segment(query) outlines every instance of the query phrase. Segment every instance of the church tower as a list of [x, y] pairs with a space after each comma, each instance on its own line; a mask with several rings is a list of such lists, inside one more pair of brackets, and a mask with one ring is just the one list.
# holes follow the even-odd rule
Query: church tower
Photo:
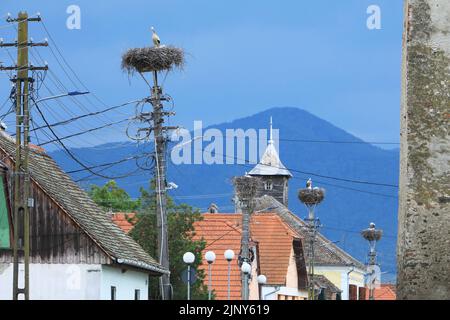
[[257, 189], [257, 197], [268, 195], [273, 197], [287, 207], [288, 205], [288, 181], [292, 176], [292, 175], [281, 162], [277, 151], [274, 144], [272, 132], [272, 116], [270, 119], [270, 137], [265, 151], [261, 158], [260, 162], [247, 174], [251, 176], [260, 177], [261, 183]]

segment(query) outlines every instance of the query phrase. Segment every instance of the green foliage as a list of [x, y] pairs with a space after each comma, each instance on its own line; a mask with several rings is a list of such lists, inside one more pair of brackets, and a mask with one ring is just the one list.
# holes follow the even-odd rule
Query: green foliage
[[[187, 288], [185, 283], [181, 279], [181, 274], [187, 268], [182, 259], [184, 253], [189, 251], [195, 254], [196, 258], [192, 267], [197, 270], [197, 281], [191, 286], [191, 299], [208, 299], [208, 294], [207, 287], [202, 283], [205, 276], [204, 271], [197, 269], [202, 260], [201, 253], [205, 246], [205, 241], [193, 241], [194, 231], [194, 222], [202, 219], [201, 214], [185, 204], [175, 204], [172, 199], [168, 197], [167, 204], [169, 243], [169, 256], [171, 276], [171, 283], [173, 287], [173, 299], [187, 299]], [[157, 250], [158, 231], [156, 223], [156, 199], [154, 193], [141, 188], [141, 194], [138, 200], [132, 200], [126, 191], [118, 187], [115, 181], [110, 181], [102, 187], [93, 185], [88, 193], [94, 201], [102, 207], [109, 210], [116, 211], [137, 212], [137, 221], [133, 229], [129, 235], [138, 242], [148, 254], [156, 259], [160, 256]], [[150, 297], [154, 299], [159, 299], [159, 278], [155, 277], [150, 277]], [[129, 222], [135, 223], [135, 220]]]
[[124, 189], [119, 188], [117, 184], [113, 179], [103, 186], [91, 185], [90, 189], [88, 193], [95, 203], [104, 208], [111, 211], [116, 212], [129, 212], [136, 211], [140, 206], [140, 200], [133, 200]]
[[[202, 259], [201, 253], [205, 246], [205, 242], [192, 240], [194, 233], [194, 222], [202, 219], [201, 214], [197, 211], [193, 211], [192, 207], [185, 204], [176, 205], [170, 197], [167, 202], [169, 244], [169, 256], [171, 276], [171, 283], [173, 287], [173, 299], [187, 299], [187, 293], [186, 284], [182, 281], [181, 276], [186, 267], [182, 259], [184, 253], [189, 251], [195, 254], [196, 258], [192, 267], [197, 270], [197, 281], [191, 286], [191, 299], [207, 299], [208, 295], [207, 288], [203, 283], [205, 275], [203, 271], [198, 269]], [[138, 221], [130, 234], [151, 256], [158, 257], [157, 246], [157, 238], [158, 232], [156, 224], [156, 219], [155, 210], [156, 200], [154, 194], [141, 188], [141, 207], [138, 214]], [[158, 281], [152, 281], [151, 286], [151, 297], [159, 298]]]

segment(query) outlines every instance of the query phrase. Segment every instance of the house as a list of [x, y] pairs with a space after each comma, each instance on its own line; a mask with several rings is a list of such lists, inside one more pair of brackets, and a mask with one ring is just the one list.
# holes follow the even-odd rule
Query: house
[[[94, 203], [87, 194], [60, 169], [54, 161], [43, 150], [32, 147], [30, 151], [29, 164], [31, 180], [31, 196], [34, 200], [34, 204], [30, 209], [30, 299], [148, 299], [148, 276], [157, 277], [169, 272], [153, 259], [132, 239], [111, 221], [111, 217]], [[4, 132], [0, 132], [0, 291], [0, 299], [12, 299], [13, 271], [13, 255], [12, 248], [14, 227], [19, 227], [19, 236], [23, 237], [23, 228], [13, 225], [11, 199], [13, 184], [13, 173], [15, 140]], [[24, 269], [23, 254], [20, 258], [19, 277], [23, 281]]]
[[[306, 223], [288, 209], [288, 183], [292, 175], [289, 171], [283, 164], [274, 145], [272, 138], [272, 120], [270, 126], [270, 137], [266, 149], [261, 158], [260, 162], [250, 171], [246, 174], [259, 178], [259, 185], [256, 190], [257, 205], [254, 211], [275, 212], [286, 224], [286, 225], [297, 233], [301, 239], [306, 238]], [[315, 254], [314, 269], [315, 274], [322, 275], [342, 292], [337, 297], [345, 300], [350, 299], [357, 299], [364, 297], [366, 269], [364, 265], [334, 244], [319, 233], [317, 237], [315, 248]], [[305, 252], [309, 251], [309, 245], [307, 241], [303, 243]], [[236, 212], [240, 212], [239, 201], [236, 201]], [[238, 200], [236, 195], [234, 200]], [[306, 255], [305, 260], [309, 259]]]
[[[315, 250], [314, 273], [318, 275], [322, 275], [342, 292], [338, 295], [338, 299], [347, 300], [356, 300], [364, 296], [366, 269], [364, 265], [319, 233], [316, 238]], [[255, 211], [262, 210], [269, 210], [277, 214], [287, 225], [298, 233], [301, 238], [306, 238], [306, 223], [286, 207], [271, 196], [262, 196], [256, 200], [256, 204]], [[307, 252], [309, 244], [305, 240], [303, 249]], [[304, 256], [307, 263], [308, 263], [308, 257]]]
[[[271, 213], [256, 213], [251, 216], [250, 225], [250, 247], [253, 253], [252, 270], [253, 270], [249, 287], [251, 300], [270, 300], [274, 299], [303, 300], [307, 298], [306, 281], [307, 277], [303, 251], [302, 242], [297, 233], [285, 224], [278, 215]], [[223, 300], [228, 299], [228, 263], [224, 257], [224, 252], [229, 249], [233, 250], [237, 256], [240, 250], [241, 236], [241, 225], [242, 215], [233, 213], [229, 214], [223, 213], [204, 213], [203, 220], [195, 222], [195, 240], [206, 240], [206, 246], [202, 253], [203, 257], [208, 250], [216, 253], [216, 260], [212, 265], [212, 287], [216, 299]], [[241, 300], [241, 274], [236, 258], [231, 262], [230, 291], [230, 300]], [[266, 275], [267, 283], [259, 287], [256, 277], [261, 274]], [[206, 261], [200, 267], [208, 274], [208, 267]], [[205, 284], [208, 285], [208, 277], [205, 277]]]

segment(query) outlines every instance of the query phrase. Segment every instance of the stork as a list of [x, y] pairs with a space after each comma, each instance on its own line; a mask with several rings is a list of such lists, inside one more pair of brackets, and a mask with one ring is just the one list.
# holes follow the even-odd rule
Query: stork
[[306, 183], [307, 190], [308, 189], [312, 189], [312, 181], [310, 177]]
[[151, 27], [152, 35], [152, 39], [153, 43], [156, 48], [160, 47], [160, 43], [161, 43], [160, 39], [155, 30], [153, 26]]

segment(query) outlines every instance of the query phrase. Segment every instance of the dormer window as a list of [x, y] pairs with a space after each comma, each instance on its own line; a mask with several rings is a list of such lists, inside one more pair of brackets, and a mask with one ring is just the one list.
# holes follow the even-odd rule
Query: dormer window
[[265, 181], [264, 184], [264, 189], [267, 191], [273, 190], [273, 182], [269, 180], [270, 181]]

